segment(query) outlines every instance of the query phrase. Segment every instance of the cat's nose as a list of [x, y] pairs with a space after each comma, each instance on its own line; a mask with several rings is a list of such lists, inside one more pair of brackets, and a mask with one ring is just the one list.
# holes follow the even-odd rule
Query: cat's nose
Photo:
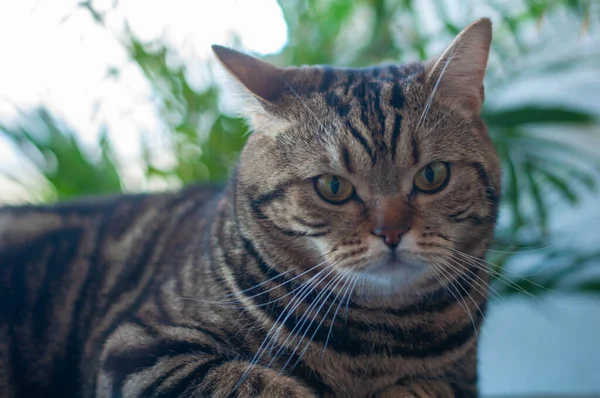
[[384, 241], [386, 245], [388, 245], [391, 249], [395, 249], [401, 241], [402, 237], [410, 228], [402, 227], [381, 227], [373, 230], [372, 233], [377, 236], [381, 237]]

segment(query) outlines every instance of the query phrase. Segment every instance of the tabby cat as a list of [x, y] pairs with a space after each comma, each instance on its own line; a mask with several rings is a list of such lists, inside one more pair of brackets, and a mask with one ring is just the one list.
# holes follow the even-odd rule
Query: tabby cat
[[46, 206], [4, 207], [0, 215], [0, 398], [65, 397], [477, 397], [477, 338], [485, 307], [488, 276], [482, 260], [495, 228], [500, 188], [499, 162], [480, 114], [483, 98], [483, 83], [491, 37], [491, 21], [482, 18], [465, 29], [438, 58], [421, 63], [350, 69], [316, 66], [281, 68], [224, 47], [212, 47], [247, 99], [245, 111], [254, 130], [227, 185], [191, 187], [180, 192], [98, 198]]

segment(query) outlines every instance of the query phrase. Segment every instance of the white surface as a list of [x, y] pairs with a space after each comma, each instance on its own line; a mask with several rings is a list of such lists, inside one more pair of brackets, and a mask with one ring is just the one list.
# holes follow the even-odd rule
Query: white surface
[[[564, 394], [571, 397], [576, 394], [600, 396], [600, 298], [590, 296], [568, 296], [550, 292], [538, 301], [521, 296], [494, 302], [490, 307], [480, 340], [480, 385], [483, 397], [528, 395], [541, 396]], [[567, 246], [577, 244], [596, 250], [600, 247], [600, 234], [597, 227], [600, 217], [600, 193], [588, 196], [578, 208], [564, 211], [553, 209], [556, 214], [553, 230], [558, 232], [556, 245], [568, 242]], [[596, 264], [588, 275], [600, 276], [600, 264]], [[600, 148], [598, 137], [587, 141], [590, 146]]]
[[480, 365], [480, 383], [481, 391], [484, 396], [500, 396], [536, 394], [600, 394], [600, 304], [598, 300], [587, 297], [555, 297], [546, 299], [538, 303], [524, 299], [512, 299], [499, 305], [491, 306], [481, 338]]

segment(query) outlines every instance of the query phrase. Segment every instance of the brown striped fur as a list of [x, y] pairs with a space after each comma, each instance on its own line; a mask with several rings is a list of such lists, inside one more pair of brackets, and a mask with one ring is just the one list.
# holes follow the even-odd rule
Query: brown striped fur
[[[477, 397], [477, 335], [485, 309], [488, 274], [481, 262], [491, 238], [498, 210], [500, 175], [496, 154], [479, 115], [483, 98], [482, 83], [491, 36], [490, 21], [481, 19], [464, 30], [443, 55], [429, 62], [358, 69], [324, 67], [278, 68], [220, 46], [214, 50], [249, 98], [247, 113], [254, 130], [229, 183], [222, 187], [192, 187], [175, 193], [119, 196], [45, 206], [5, 207], [0, 213], [0, 397], [133, 397]], [[356, 195], [342, 205], [322, 201], [313, 186], [314, 177], [331, 173], [350, 180]], [[450, 178], [441, 191], [427, 195], [415, 189], [413, 178], [419, 169], [436, 160], [450, 164]], [[404, 232], [397, 247], [388, 247], [373, 230], [401, 225]]]

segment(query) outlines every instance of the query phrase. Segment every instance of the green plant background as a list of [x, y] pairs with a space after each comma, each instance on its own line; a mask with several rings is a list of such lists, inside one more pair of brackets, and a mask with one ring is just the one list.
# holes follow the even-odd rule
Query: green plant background
[[[600, 248], [573, 249], [553, 244], [561, 232], [553, 230], [550, 198], [572, 206], [596, 189], [600, 160], [597, 155], [544, 132], [561, 128], [566, 132], [572, 129], [598, 135], [600, 117], [588, 109], [571, 104], [549, 104], [532, 101], [515, 105], [493, 105], [484, 106], [484, 116], [504, 167], [502, 218], [489, 259], [495, 277], [494, 288], [503, 296], [514, 294], [538, 295], [550, 291], [600, 293], [600, 278], [579, 277], [600, 263]], [[477, 16], [466, 5], [459, 24], [443, 1], [432, 1], [435, 6], [430, 16], [439, 24], [436, 35], [422, 30], [424, 13], [413, 0], [281, 0], [280, 4], [288, 29], [288, 41], [281, 51], [264, 58], [279, 65], [328, 64], [358, 67], [385, 62], [398, 62], [431, 56], [440, 50], [439, 43], [449, 43], [453, 36]], [[126, 25], [121, 32], [112, 32], [152, 88], [157, 113], [170, 133], [160, 150], [168, 152], [173, 160], [168, 166], [156, 161], [156, 149], [142, 136], [142, 166], [145, 180], [162, 180], [170, 187], [207, 181], [224, 181], [244, 142], [248, 127], [221, 104], [223, 90], [207, 67], [205, 83], [200, 90], [190, 82], [188, 67], [178, 53], [163, 41], [142, 42]], [[33, 180], [4, 170], [4, 177], [25, 188], [36, 201], [48, 202], [81, 196], [127, 191], [123, 176], [123, 166], [105, 129], [101, 133], [95, 154], [83, 148], [75, 131], [44, 108], [23, 111], [19, 123], [0, 122], [0, 131], [34, 167], [38, 178]], [[523, 67], [517, 60], [525, 58], [533, 59], [546, 43], [528, 40], [523, 32], [534, 30], [543, 21], [575, 20], [582, 34], [597, 34], [595, 8], [590, 0], [536, 0], [515, 2], [518, 6], [508, 8], [507, 3], [488, 1], [482, 3], [497, 22], [486, 88], [488, 98], [511, 88], [532, 76], [560, 79], [578, 68], [600, 65], [600, 53], [551, 58]], [[106, 11], [99, 12], [91, 1], [80, 3], [81, 12], [89, 12], [94, 22], [105, 28]], [[535, 260], [527, 276], [511, 271], [511, 265], [535, 251]], [[120, 68], [107, 70], [108, 78], [121, 79]], [[362, 33], [354, 35], [359, 20]]]

